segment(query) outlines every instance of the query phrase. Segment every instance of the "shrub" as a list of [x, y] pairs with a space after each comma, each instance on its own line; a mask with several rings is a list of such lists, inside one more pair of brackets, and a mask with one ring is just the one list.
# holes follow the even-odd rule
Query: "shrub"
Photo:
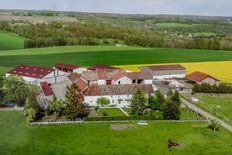
[[105, 112], [101, 113], [104, 115], [102, 116], [107, 116], [109, 115]]
[[218, 86], [216, 85], [210, 85], [206, 83], [202, 83], [204, 84], [196, 84], [194, 85], [192, 90], [194, 94], [195, 93], [232, 93], [232, 86], [228, 84], [219, 84]]

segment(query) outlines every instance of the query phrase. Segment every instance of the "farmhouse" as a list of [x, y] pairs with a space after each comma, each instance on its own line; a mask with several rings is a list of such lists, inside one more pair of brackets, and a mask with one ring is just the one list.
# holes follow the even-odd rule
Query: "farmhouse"
[[67, 74], [76, 73], [84, 73], [82, 72], [87, 71], [87, 68], [82, 67], [69, 64], [56, 64], [52, 67], [57, 70], [57, 74], [59, 75], [60, 70], [62, 74], [62, 72], [64, 72], [69, 73]]
[[131, 98], [134, 91], [139, 89], [143, 91], [148, 97], [148, 95], [152, 95], [154, 92], [152, 85], [131, 84], [126, 85], [104, 85], [99, 86], [97, 85], [88, 87], [84, 95], [84, 101], [90, 106], [97, 106], [97, 99], [101, 97], [104, 97], [110, 100], [110, 105], [113, 106], [118, 106], [122, 107], [129, 106], [131, 102]]
[[150, 73], [153, 75], [153, 79], [163, 79], [180, 78], [184, 78], [186, 75], [186, 68], [181, 65], [160, 65], [156, 66], [149, 66], [143, 67], [141, 68], [141, 72]]
[[18, 75], [22, 77], [22, 79], [26, 81], [27, 83], [39, 85], [41, 82], [45, 82], [50, 83], [50, 84], [55, 83], [59, 81], [62, 81], [67, 79], [67, 74], [64, 72], [60, 72], [60, 73], [58, 76], [55, 69], [39, 67], [37, 66], [33, 66], [21, 65], [12, 70], [7, 73], [6, 72], [6, 77], [8, 77], [12, 75]]
[[212, 85], [217, 85], [221, 82], [219, 80], [212, 76], [198, 71], [194, 72], [186, 76], [187, 80], [189, 80], [191, 82], [199, 84], [206, 83]]

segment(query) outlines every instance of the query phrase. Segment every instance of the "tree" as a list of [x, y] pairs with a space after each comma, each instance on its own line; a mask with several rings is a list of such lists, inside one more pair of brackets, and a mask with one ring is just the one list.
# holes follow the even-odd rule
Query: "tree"
[[173, 96], [174, 95], [172, 89], [170, 88], [167, 94], [167, 99], [169, 99], [170, 100]]
[[49, 102], [47, 107], [46, 109], [46, 113], [47, 115], [51, 115], [56, 114], [57, 117], [60, 117], [62, 114], [64, 110], [65, 106], [64, 102], [60, 100], [56, 100], [58, 99], [54, 96], [52, 101]]
[[83, 104], [84, 98], [82, 94], [80, 92], [78, 88], [75, 84], [72, 84], [70, 87], [69, 85], [65, 96], [65, 108], [64, 112], [65, 116], [71, 120], [74, 120], [79, 117], [81, 118], [86, 117], [89, 113], [89, 108], [88, 110], [85, 104]]
[[155, 96], [149, 96], [149, 101], [148, 99], [149, 107], [153, 108], [151, 109], [153, 110], [161, 110], [163, 103], [164, 105], [165, 99], [164, 95], [162, 95], [162, 94], [158, 89], [155, 93]]
[[3, 86], [4, 100], [8, 102], [13, 102], [19, 105], [24, 105], [26, 100], [27, 96], [29, 90], [27, 85], [23, 79], [21, 77], [17, 76], [11, 76], [9, 77], [4, 79], [3, 84]]
[[99, 98], [97, 100], [97, 104], [103, 106], [101, 107], [106, 106], [110, 104], [110, 100], [104, 97]]
[[163, 106], [162, 108], [163, 114], [164, 119], [167, 120], [179, 120], [180, 118], [180, 110], [178, 105], [174, 102], [170, 100], [167, 100]]
[[26, 117], [28, 122], [30, 122], [36, 119], [36, 117], [39, 111], [39, 106], [36, 96], [36, 94], [38, 91], [37, 87], [33, 86], [30, 86], [28, 89], [27, 96], [24, 108], [24, 114]]
[[180, 97], [178, 91], [175, 91], [175, 92], [172, 98], [171, 99], [172, 101], [176, 103], [177, 103], [180, 107], [181, 103]]
[[139, 89], [137, 90], [132, 94], [131, 105], [131, 110], [132, 114], [140, 115], [144, 114], [145, 108], [147, 107], [148, 101], [148, 100], [144, 92], [143, 92]]

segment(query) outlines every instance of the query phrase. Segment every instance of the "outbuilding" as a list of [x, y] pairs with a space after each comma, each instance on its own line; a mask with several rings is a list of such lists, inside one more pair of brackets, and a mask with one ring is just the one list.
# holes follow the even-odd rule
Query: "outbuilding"
[[181, 65], [177, 64], [175, 65], [164, 65], [150, 66], [146, 66], [141, 68], [141, 72], [151, 73], [153, 77], [153, 79], [163, 79], [180, 78], [184, 78], [186, 75], [186, 68]]
[[220, 80], [219, 80], [216, 78], [212, 76], [202, 72], [197, 71], [195, 72], [194, 72], [186, 76], [186, 79], [191, 82], [199, 84], [206, 83], [212, 85], [218, 85], [220, 84]]

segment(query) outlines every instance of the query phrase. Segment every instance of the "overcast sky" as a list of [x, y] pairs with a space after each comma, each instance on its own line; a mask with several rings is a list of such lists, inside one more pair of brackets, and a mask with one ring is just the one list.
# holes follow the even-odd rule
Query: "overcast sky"
[[232, 10], [231, 8], [232, 4], [232, 0], [0, 0], [0, 9], [17, 9], [40, 10], [45, 10], [68, 11], [92, 12], [115, 13], [136, 14], [171, 14], [192, 15], [199, 15], [222, 16], [232, 16]]

